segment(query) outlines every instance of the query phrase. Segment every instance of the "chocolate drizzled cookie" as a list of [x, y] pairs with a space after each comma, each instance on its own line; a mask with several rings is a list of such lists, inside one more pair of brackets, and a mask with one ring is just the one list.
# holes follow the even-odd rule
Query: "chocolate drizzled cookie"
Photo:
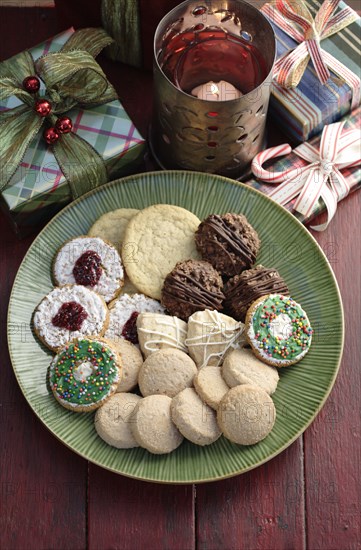
[[252, 302], [265, 295], [272, 293], [290, 294], [288, 288], [285, 282], [276, 269], [263, 267], [261, 264], [251, 269], [246, 270], [230, 279], [224, 286], [223, 291], [226, 298], [225, 303], [225, 307], [234, 318], [244, 322], [247, 310]]
[[250, 225], [245, 216], [231, 213], [223, 215], [211, 215], [202, 222], [197, 229], [195, 238], [197, 247], [203, 258], [211, 263], [215, 269], [222, 274], [230, 277], [240, 273], [254, 264], [260, 247], [260, 241], [257, 233], [254, 228]]

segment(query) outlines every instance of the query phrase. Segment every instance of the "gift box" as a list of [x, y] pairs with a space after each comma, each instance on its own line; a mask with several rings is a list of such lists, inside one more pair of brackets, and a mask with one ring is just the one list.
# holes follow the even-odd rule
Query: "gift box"
[[[321, 83], [316, 73], [314, 64], [310, 60], [297, 88], [286, 88], [274, 81], [269, 110], [269, 115], [289, 138], [295, 143], [307, 140], [320, 132], [325, 124], [330, 124], [338, 120], [350, 111], [353, 95], [351, 87], [330, 69], [330, 77], [325, 84]], [[361, 26], [361, 20], [358, 16], [358, 19], [328, 38], [322, 39], [320, 43], [321, 48], [340, 62], [357, 76], [356, 81], [360, 79], [360, 60], [359, 45]], [[292, 37], [275, 22], [296, 25], [280, 13], [274, 4], [267, 4], [260, 9], [270, 21], [275, 32], [277, 44], [277, 61], [285, 54], [295, 48], [298, 44]], [[304, 2], [314, 18], [323, 1], [313, 0], [308, 0]], [[339, 14], [346, 6], [345, 2], [340, 2], [335, 14]], [[299, 3], [294, 3], [296, 13], [300, 8]]]
[[[57, 151], [46, 143], [43, 134], [45, 123], [31, 141], [14, 173], [9, 180], [3, 170], [1, 175], [2, 183], [7, 179], [7, 183], [1, 192], [1, 205], [9, 216], [14, 228], [20, 236], [28, 234], [34, 227], [42, 224], [76, 196], [86, 191], [83, 184], [91, 177], [87, 172], [79, 175], [79, 166], [73, 167], [81, 190], [74, 196], [74, 189], [69, 180], [70, 169], [66, 168], [67, 178], [59, 167]], [[70, 109], [64, 113], [73, 123], [72, 134], [73, 139], [69, 142], [71, 147], [83, 147], [104, 166], [104, 176], [99, 184], [136, 172], [143, 161], [145, 142], [128, 116], [121, 103], [117, 100], [115, 92], [94, 60], [90, 59], [100, 71], [100, 80], [108, 86], [102, 101], [79, 102], [68, 99]], [[74, 30], [70, 29], [29, 50], [34, 61], [40, 58], [44, 61], [54, 52], [59, 52], [74, 34]], [[18, 96], [13, 95], [0, 102], [0, 119], [8, 114], [15, 113], [24, 106]], [[15, 56], [1, 65], [14, 68], [19, 61], [19, 56]], [[44, 100], [45, 84], [40, 79], [40, 88], [38, 97]], [[92, 74], [84, 77], [84, 82], [94, 74], [94, 66], [91, 64]], [[53, 94], [59, 89], [57, 82], [53, 87]], [[91, 33], [94, 29], [79, 32], [89, 34], [91, 40]], [[89, 53], [84, 65], [89, 66]], [[69, 79], [70, 96], [73, 84]], [[19, 137], [13, 147], [19, 147]], [[77, 64], [72, 72], [77, 72]], [[48, 80], [53, 77], [50, 73]], [[30, 103], [29, 110], [33, 109]]]
[[[313, 137], [309, 142], [300, 145], [283, 157], [271, 160], [267, 160], [276, 155], [282, 155], [287, 149], [287, 145], [281, 145], [265, 151], [256, 156], [251, 167], [255, 173], [260, 173], [265, 169], [265, 179], [282, 181], [285, 183], [267, 183], [259, 178], [255, 177], [244, 183], [277, 200], [275, 193], [280, 189], [280, 185], [287, 189], [288, 181], [292, 178], [297, 180], [291, 170], [295, 172], [300, 182], [302, 174], [307, 175], [312, 167], [312, 165], [296, 154], [297, 150], [307, 155], [308, 143], [320, 153], [321, 135]], [[343, 118], [344, 124], [342, 131], [343, 135], [347, 134], [349, 130], [353, 130], [351, 142], [352, 151], [344, 149], [346, 167], [341, 167], [340, 171], [347, 184], [347, 188], [337, 200], [342, 200], [342, 197], [361, 188], [361, 106]], [[311, 221], [320, 213], [326, 210], [326, 205], [323, 199], [319, 197], [308, 217], [294, 210], [298, 196], [285, 203], [280, 201], [286, 209], [294, 214], [301, 222], [306, 223]], [[338, 139], [329, 141], [328, 150], [336, 151]], [[324, 170], [333, 169], [331, 160], [327, 160]], [[316, 177], [310, 182], [317, 185], [321, 183], [320, 178]], [[359, 159], [351, 163], [353, 155]], [[336, 127], [335, 123], [327, 128]], [[326, 157], [331, 156], [326, 152]], [[279, 173], [280, 177], [276, 178]]]

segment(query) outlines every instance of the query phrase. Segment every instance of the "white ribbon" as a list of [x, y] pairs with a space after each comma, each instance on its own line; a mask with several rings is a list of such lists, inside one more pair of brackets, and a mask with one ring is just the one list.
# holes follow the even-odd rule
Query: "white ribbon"
[[337, 209], [337, 203], [348, 195], [351, 187], [347, 180], [342, 173], [343, 169], [361, 164], [361, 130], [357, 129], [343, 131], [344, 122], [324, 126], [319, 149], [305, 142], [292, 151], [309, 164], [301, 168], [291, 169], [279, 172], [265, 170], [262, 166], [265, 161], [291, 152], [292, 148], [287, 144], [280, 145], [263, 151], [256, 156], [252, 163], [252, 172], [260, 180], [270, 183], [282, 183], [267, 196], [283, 205], [297, 197], [293, 208], [307, 219], [316, 209], [317, 203], [320, 198], [324, 201], [328, 214], [326, 223], [311, 228], [321, 232], [327, 228]]

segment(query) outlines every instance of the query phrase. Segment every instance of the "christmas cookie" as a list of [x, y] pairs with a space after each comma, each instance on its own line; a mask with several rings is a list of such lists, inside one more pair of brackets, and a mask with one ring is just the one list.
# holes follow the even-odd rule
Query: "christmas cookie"
[[276, 269], [263, 267], [261, 264], [251, 269], [246, 270], [230, 279], [225, 285], [223, 289], [226, 298], [224, 303], [225, 307], [234, 318], [244, 322], [247, 311], [252, 302], [265, 295], [272, 293], [283, 293], [287, 296], [289, 292], [287, 285]]
[[144, 356], [147, 357], [160, 349], [167, 348], [171, 348], [178, 349], [184, 352], [188, 351], [185, 342], [187, 335], [187, 323], [176, 317], [169, 316], [164, 314], [150, 313], [141, 313], [137, 319], [137, 328], [140, 348]]
[[278, 294], [270, 294], [255, 301], [248, 310], [246, 317], [246, 332], [247, 338], [256, 356], [269, 365], [279, 367], [285, 367], [296, 363], [304, 357], [310, 348], [313, 332], [306, 313], [299, 304], [289, 297]]
[[220, 437], [221, 433], [217, 424], [215, 411], [204, 403], [193, 388], [186, 388], [172, 399], [171, 406], [171, 412], [173, 421], [183, 436], [194, 444], [202, 446], [208, 445], [214, 442]]
[[109, 325], [104, 337], [116, 342], [123, 338], [128, 340], [134, 344], [138, 344], [138, 337], [136, 325], [137, 318], [140, 313], [147, 312], [163, 312], [164, 309], [159, 302], [144, 295], [138, 293], [133, 295], [123, 294], [109, 304]]
[[244, 215], [228, 213], [221, 216], [213, 214], [204, 220], [200, 225], [196, 233], [196, 245], [203, 258], [211, 263], [218, 272], [231, 277], [249, 268], [255, 263], [257, 254], [260, 247], [260, 241], [257, 232], [249, 223]]
[[270, 395], [275, 392], [279, 379], [279, 375], [276, 368], [266, 365], [255, 356], [250, 349], [242, 348], [230, 352], [225, 358], [222, 367], [222, 376], [230, 388], [238, 385], [247, 384], [255, 385], [261, 388]]
[[172, 421], [171, 416], [171, 407], [172, 399], [165, 395], [152, 395], [144, 398], [139, 401], [132, 416], [131, 429], [135, 439], [140, 446], [155, 454], [164, 454], [169, 453], [176, 449], [183, 441], [183, 437]]
[[229, 390], [220, 402], [217, 414], [218, 424], [224, 436], [231, 441], [237, 444], [244, 445], [253, 445], [264, 439], [271, 431], [274, 425], [276, 414], [276, 410], [273, 401], [265, 391], [258, 387], [250, 385], [239, 385]]
[[95, 428], [98, 434], [107, 444], [120, 449], [126, 449], [139, 447], [132, 433], [130, 426], [132, 421], [131, 417], [136, 405], [142, 399], [138, 395], [127, 393], [116, 393], [109, 398], [96, 412], [95, 417]]
[[217, 410], [219, 403], [225, 394], [228, 392], [229, 388], [222, 376], [220, 367], [207, 367], [200, 369], [194, 379], [194, 384], [196, 391], [203, 401], [213, 409]]
[[49, 377], [50, 386], [56, 399], [62, 406], [75, 412], [89, 412], [101, 406], [116, 390], [119, 382], [121, 371], [121, 361], [114, 347], [104, 339], [77, 339], [63, 346], [50, 364]]
[[193, 314], [188, 321], [188, 330], [186, 342], [190, 355], [193, 359], [199, 368], [210, 366], [220, 366], [226, 353], [231, 350], [239, 347], [243, 345], [245, 340], [244, 333], [244, 325], [230, 317], [220, 313], [218, 311], [204, 310]]
[[70, 240], [63, 245], [58, 252], [54, 260], [53, 267], [53, 271], [54, 279], [57, 285], [72, 284], [79, 284], [92, 289], [102, 296], [107, 303], [116, 297], [124, 283], [124, 272], [121, 259], [115, 247], [107, 243], [100, 238], [81, 236]]
[[134, 285], [143, 293], [153, 298], [160, 300], [163, 283], [166, 276], [173, 268], [177, 262], [190, 258], [199, 258], [194, 241], [194, 234], [200, 222], [196, 216], [183, 208], [171, 205], [159, 204], [144, 209], [131, 219], [126, 229], [124, 242], [122, 248], [122, 255], [127, 274]]
[[177, 263], [173, 270], [166, 276], [162, 289], [162, 297], [161, 302], [168, 312], [184, 320], [197, 311], [208, 309], [213, 309], [218, 310], [222, 309], [222, 303], [224, 296], [222, 292], [223, 282], [221, 277], [218, 272], [214, 269], [210, 263], [198, 260], [188, 260], [186, 261]]
[[197, 367], [191, 358], [183, 352], [176, 349], [169, 348], [162, 349], [150, 355], [144, 362], [140, 370], [138, 382], [140, 390], [143, 396], [158, 394], [165, 395], [173, 397], [185, 388], [193, 386], [193, 379], [197, 371]]
[[33, 320], [35, 332], [41, 341], [49, 348], [55, 351], [74, 338], [78, 338], [84, 336], [101, 336], [104, 332], [108, 323], [108, 310], [102, 297], [95, 292], [83, 286], [77, 285], [65, 285], [65, 286], [53, 289], [40, 303], [35, 311]]
[[143, 357], [137, 346], [134, 345], [130, 342], [122, 338], [120, 338], [118, 342], [113, 342], [122, 360], [122, 377], [117, 388], [117, 392], [127, 392], [135, 388], [138, 383], [139, 370], [143, 363]]
[[125, 233], [126, 228], [129, 222], [139, 211], [138, 209], [125, 208], [121, 208], [102, 215], [92, 226], [89, 230], [88, 236], [93, 237], [98, 237], [112, 244], [120, 253]]

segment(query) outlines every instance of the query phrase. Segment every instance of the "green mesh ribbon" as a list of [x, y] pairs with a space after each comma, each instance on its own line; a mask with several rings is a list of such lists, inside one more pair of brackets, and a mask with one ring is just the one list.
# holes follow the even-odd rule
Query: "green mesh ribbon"
[[[104, 30], [88, 28], [76, 31], [59, 52], [46, 54], [35, 61], [27, 50], [0, 64], [0, 101], [15, 95], [23, 104], [0, 114], [0, 191], [7, 185], [20, 164], [31, 142], [44, 125], [54, 126], [58, 116], [65, 113], [75, 106], [89, 106], [102, 104], [117, 99], [117, 94], [100, 67], [94, 59], [102, 49], [114, 41]], [[94, 188], [108, 180], [106, 167], [103, 159], [93, 147], [75, 133], [62, 134], [56, 143], [51, 146], [55, 157], [70, 187], [73, 199]], [[51, 102], [52, 108], [50, 115], [46, 117], [40, 117], [34, 109], [35, 102], [39, 99], [39, 94], [30, 94], [23, 88], [23, 80], [30, 75], [37, 75], [44, 83], [46, 88], [44, 97]]]

